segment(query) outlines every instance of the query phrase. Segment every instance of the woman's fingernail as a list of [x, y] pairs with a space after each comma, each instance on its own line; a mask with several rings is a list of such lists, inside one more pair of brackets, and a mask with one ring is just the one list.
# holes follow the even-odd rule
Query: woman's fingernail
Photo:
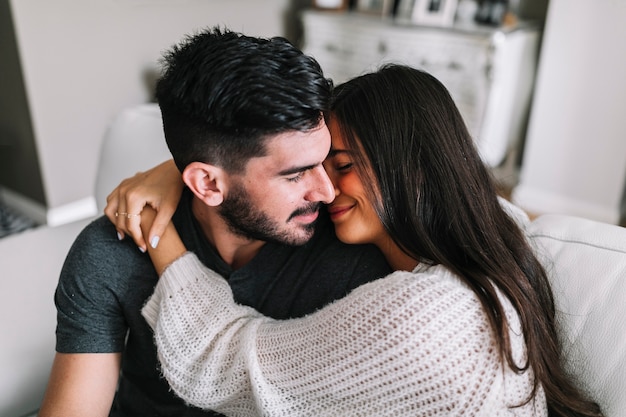
[[155, 236], [151, 239], [150, 243], [152, 248], [156, 248], [158, 245], [160, 238], [159, 236]]
[[138, 247], [139, 250], [143, 253], [147, 252], [146, 251], [146, 249], [142, 247]]
[[119, 241], [123, 240], [123, 235], [119, 232], [117, 232], [117, 236], [118, 240], [121, 240]]

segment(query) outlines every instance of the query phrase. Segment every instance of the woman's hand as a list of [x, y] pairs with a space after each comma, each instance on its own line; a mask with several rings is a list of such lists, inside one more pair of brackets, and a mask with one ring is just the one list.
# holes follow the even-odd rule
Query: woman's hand
[[147, 248], [146, 241], [140, 227], [142, 209], [147, 205], [156, 210], [156, 216], [147, 236], [151, 246], [156, 247], [176, 209], [184, 186], [180, 172], [171, 159], [145, 172], [138, 173], [133, 177], [124, 180], [107, 196], [107, 204], [104, 210], [105, 214], [116, 227], [120, 241], [126, 235], [130, 235], [141, 250], [145, 252]]
[[[172, 222], [168, 221], [165, 225], [161, 238], [160, 243], [157, 248], [152, 246], [147, 249], [155, 269], [160, 276], [169, 265], [185, 253], [186, 249]], [[141, 217], [141, 231], [147, 237], [149, 231], [152, 227], [155, 220], [159, 213], [147, 205], [142, 212]]]

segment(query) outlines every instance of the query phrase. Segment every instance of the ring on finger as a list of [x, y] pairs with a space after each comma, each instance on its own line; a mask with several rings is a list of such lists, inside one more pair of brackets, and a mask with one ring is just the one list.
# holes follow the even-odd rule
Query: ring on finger
[[122, 212], [115, 212], [115, 217], [120, 217], [118, 216], [126, 217], [129, 219], [131, 219], [133, 217], [137, 217], [141, 215], [139, 214], [134, 214]]

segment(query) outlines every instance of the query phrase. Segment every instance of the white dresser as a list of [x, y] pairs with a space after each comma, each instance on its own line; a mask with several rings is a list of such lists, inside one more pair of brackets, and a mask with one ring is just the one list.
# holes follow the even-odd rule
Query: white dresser
[[453, 28], [427, 27], [383, 19], [376, 16], [346, 12], [342, 13], [308, 10], [303, 13], [304, 37], [303, 50], [317, 59], [328, 76], [338, 83], [374, 69], [382, 63], [391, 62], [401, 63], [425, 70], [437, 77], [449, 90], [461, 112], [469, 129], [476, 141], [484, 161], [491, 167], [497, 167], [505, 163], [505, 158], [520, 146], [524, 134], [536, 67], [540, 32], [534, 26], [526, 25], [506, 30], [473, 25]]

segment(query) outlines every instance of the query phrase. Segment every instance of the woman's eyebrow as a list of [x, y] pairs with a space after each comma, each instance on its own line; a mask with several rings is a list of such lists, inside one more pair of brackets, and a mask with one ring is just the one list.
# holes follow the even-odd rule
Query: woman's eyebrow
[[327, 158], [329, 157], [333, 157], [340, 154], [348, 154], [352, 153], [348, 150], [346, 149], [332, 149], [332, 147], [327, 156]]

